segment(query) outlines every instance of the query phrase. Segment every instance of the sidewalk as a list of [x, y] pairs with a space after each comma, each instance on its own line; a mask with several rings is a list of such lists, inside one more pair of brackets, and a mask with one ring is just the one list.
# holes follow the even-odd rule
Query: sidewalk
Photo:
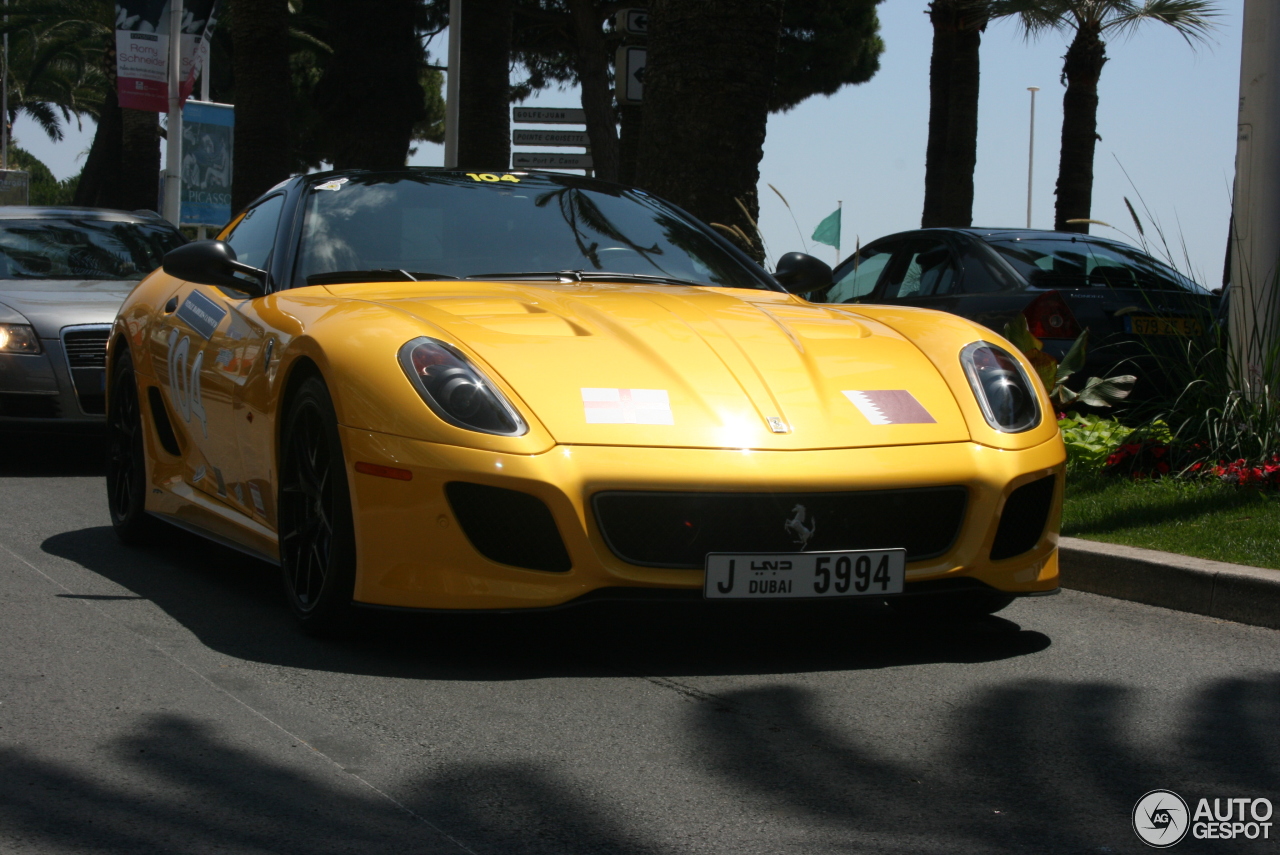
[[1059, 562], [1062, 587], [1258, 626], [1280, 629], [1280, 571], [1214, 561], [1152, 550], [1066, 537], [1059, 540]]

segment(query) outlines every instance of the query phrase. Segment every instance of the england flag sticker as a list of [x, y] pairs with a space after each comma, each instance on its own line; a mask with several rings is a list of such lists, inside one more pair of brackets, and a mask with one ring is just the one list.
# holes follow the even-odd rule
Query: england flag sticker
[[844, 391], [843, 393], [873, 425], [903, 424], [929, 424], [937, 422], [908, 390], [876, 390], [874, 391]]
[[597, 388], [581, 388], [586, 422], [590, 424], [635, 424], [670, 425], [674, 424], [667, 391], [658, 389]]

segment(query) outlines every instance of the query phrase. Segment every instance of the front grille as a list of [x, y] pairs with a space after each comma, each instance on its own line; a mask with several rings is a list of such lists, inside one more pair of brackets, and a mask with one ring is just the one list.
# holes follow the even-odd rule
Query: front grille
[[554, 572], [565, 572], [571, 569], [571, 561], [550, 510], [539, 498], [523, 492], [467, 482], [449, 482], [444, 489], [454, 514], [468, 539], [478, 552], [495, 562], [522, 568]]
[[68, 363], [71, 368], [105, 368], [106, 363], [109, 328], [105, 327], [98, 329], [86, 329], [70, 330], [64, 333], [63, 341]]
[[110, 325], [88, 325], [64, 328], [62, 332], [63, 349], [80, 409], [86, 415], [105, 415], [105, 372], [107, 356], [107, 345], [110, 333]]
[[1016, 556], [1029, 551], [1039, 542], [1048, 520], [1055, 488], [1055, 476], [1050, 475], [1024, 485], [1014, 490], [1006, 501], [990, 554], [992, 561]]
[[596, 521], [611, 551], [622, 560], [635, 565], [678, 568], [703, 568], [708, 552], [775, 553], [859, 549], [906, 548], [908, 562], [940, 556], [953, 545], [963, 521], [968, 494], [962, 486], [916, 489], [827, 493], [729, 493], [601, 492], [592, 497]]

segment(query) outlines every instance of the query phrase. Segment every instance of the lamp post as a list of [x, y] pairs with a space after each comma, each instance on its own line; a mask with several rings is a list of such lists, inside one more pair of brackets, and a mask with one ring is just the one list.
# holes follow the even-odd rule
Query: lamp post
[[1236, 387], [1252, 397], [1260, 394], [1280, 376], [1280, 195], [1280, 164], [1273, 155], [1280, 140], [1280, 82], [1275, 78], [1280, 69], [1280, 9], [1267, 0], [1244, 0], [1233, 227], [1229, 330]]
[[1031, 95], [1030, 108], [1029, 147], [1028, 164], [1026, 228], [1031, 228], [1034, 148], [1035, 108], [1036, 94], [1039, 90], [1039, 87], [1032, 86], [1027, 88]]
[[446, 84], [446, 107], [444, 162], [445, 168], [456, 168], [458, 163], [458, 133], [460, 90], [460, 67], [462, 15], [462, 0], [450, 0], [449, 34], [448, 45], [448, 66]]
[[166, 161], [164, 173], [163, 210], [161, 215], [176, 227], [180, 225], [181, 198], [182, 119], [180, 89], [182, 80], [181, 67], [181, 48], [183, 0], [170, 0], [168, 88], [168, 119], [166, 137]]

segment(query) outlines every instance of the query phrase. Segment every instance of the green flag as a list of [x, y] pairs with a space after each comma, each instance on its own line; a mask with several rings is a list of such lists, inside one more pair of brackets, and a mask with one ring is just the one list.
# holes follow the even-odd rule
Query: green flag
[[834, 247], [838, 252], [840, 248], [841, 220], [842, 208], [838, 209], [821, 221], [815, 230], [812, 236], [813, 241]]

